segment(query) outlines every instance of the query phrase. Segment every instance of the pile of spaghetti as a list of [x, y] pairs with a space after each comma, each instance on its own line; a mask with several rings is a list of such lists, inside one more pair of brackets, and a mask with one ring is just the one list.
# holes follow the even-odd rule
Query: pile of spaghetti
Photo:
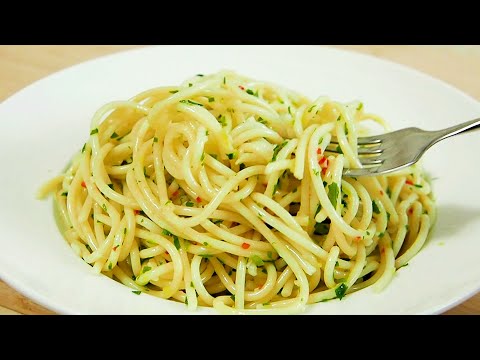
[[[179, 86], [153, 88], [125, 101], [112, 102], [99, 109], [92, 119], [89, 139], [63, 174], [53, 179], [42, 188], [42, 196], [53, 191], [61, 230], [74, 251], [98, 272], [126, 285], [136, 294], [143, 293], [184, 303], [192, 310], [199, 306], [213, 307], [221, 313], [300, 313], [308, 304], [337, 299], [371, 285], [380, 290], [390, 282], [396, 270], [405, 265], [423, 246], [435, 217], [435, 208], [430, 186], [418, 165], [385, 176], [357, 178], [342, 176], [343, 168], [360, 168], [356, 139], [367, 134], [366, 120], [376, 122], [389, 132], [389, 127], [379, 116], [367, 113], [360, 102], [340, 103], [323, 96], [313, 101], [299, 94], [276, 85], [247, 78], [233, 72], [224, 71], [209, 75], [196, 75]], [[339, 143], [336, 154], [326, 148], [334, 136]]]

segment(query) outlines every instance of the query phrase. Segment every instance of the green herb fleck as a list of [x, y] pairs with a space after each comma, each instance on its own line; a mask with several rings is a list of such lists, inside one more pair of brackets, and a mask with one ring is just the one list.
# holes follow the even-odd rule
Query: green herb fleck
[[194, 205], [194, 203], [190, 201], [188, 201], [184, 204], [188, 207], [193, 207]]
[[246, 167], [244, 163], [241, 163], [239, 166], [240, 171], [244, 169], [246, 168], [244, 167]]
[[423, 186], [419, 184], [414, 184], [414, 186], [418, 188], [422, 188]]
[[349, 131], [348, 130], [347, 124], [345, 121], [344, 127], [345, 135], [348, 135]]
[[359, 111], [363, 109], [363, 103], [362, 102], [357, 106], [356, 110]]
[[162, 234], [167, 236], [171, 236], [173, 235], [169, 230], [165, 229], [163, 229]]
[[319, 170], [317, 169], [313, 169], [313, 172], [315, 176], [319, 176]]
[[111, 270], [113, 266], [114, 265], [110, 262], [108, 266], [108, 269]]
[[234, 301], [235, 301], [235, 295], [233, 294], [229, 297]]
[[68, 191], [64, 192], [60, 195], [63, 196], [67, 196], [68, 195]]
[[385, 234], [386, 233], [382, 232], [378, 235], [379, 238], [383, 238]]
[[276, 161], [278, 154], [283, 148], [284, 147], [288, 144], [288, 141], [284, 141], [283, 143], [275, 146], [273, 151], [272, 162]]
[[154, 143], [157, 143], [158, 142], [158, 138], [156, 137], [154, 137], [153, 140]]
[[390, 216], [391, 216], [389, 212], [386, 212], [387, 218], [387, 222], [389, 222]]
[[133, 291], [131, 292], [137, 295], [140, 295], [141, 293], [141, 291], [139, 290], [134, 290], [136, 291]]
[[179, 238], [176, 236], [174, 236], [174, 244], [177, 250], [179, 250], [181, 246], [180, 245]]
[[345, 295], [348, 288], [348, 287], [345, 283], [341, 283], [335, 290], [335, 291], [337, 298], [341, 300]]
[[203, 152], [201, 156], [200, 161], [203, 161], [205, 157], [205, 153]]
[[227, 123], [225, 115], [219, 115], [218, 119], [217, 117], [218, 122], [223, 126], [221, 127], [226, 127], [227, 125]]
[[107, 210], [107, 208], [106, 204], [103, 204], [102, 207], [105, 212], [109, 212]]
[[380, 210], [377, 205], [375, 201], [376, 200], [372, 200], [372, 208], [374, 213], [379, 214], [380, 214]]
[[91, 130], [90, 135], [93, 135], [98, 133], [98, 128], [94, 128], [96, 129]]
[[219, 219], [214, 220], [212, 221], [214, 225], [215, 223], [216, 225], [221, 223], [225, 220]]
[[145, 266], [144, 268], [143, 266], [142, 273], [142, 274], [147, 272], [148, 271], [152, 269], [150, 266]]
[[318, 203], [314, 216], [314, 218], [316, 217], [319, 212], [320, 212], [322, 207], [321, 208], [321, 203]]
[[208, 97], [208, 102], [214, 102], [215, 100], [215, 98], [213, 97]]
[[230, 154], [226, 154], [226, 156], [229, 157], [227, 158], [231, 160], [235, 158], [235, 153], [228, 153]]
[[253, 90], [249, 89], [247, 89], [246, 92], [247, 94], [252, 95], [258, 97], [258, 89], [255, 93]]
[[337, 145], [336, 150], [339, 154], [343, 154], [343, 152], [340, 146], [341, 145]]
[[269, 259], [273, 259], [273, 256], [271, 251], [269, 251], [267, 252], [267, 256]]
[[115, 132], [113, 132], [110, 138], [113, 139], [117, 138], [120, 136]]
[[261, 266], [265, 264], [264, 263], [262, 259], [257, 255], [253, 255], [251, 258], [252, 262], [257, 266]]
[[309, 114], [313, 109], [315, 106], [316, 108], [316, 105], [312, 105], [308, 110]]
[[257, 121], [265, 125], [268, 125], [268, 122], [261, 117], [259, 117]]
[[84, 153], [86, 147], [86, 143], [85, 142], [82, 148], [81, 153]]
[[174, 94], [178, 92], [178, 90], [173, 90], [169, 91], [171, 94]]
[[193, 105], [201, 106], [203, 107], [204, 105], [203, 104], [187, 99], [189, 100], [181, 100], [180, 103], [185, 103]]
[[331, 184], [330, 183], [328, 193], [328, 197], [334, 208], [336, 208], [337, 204], [337, 200], [339, 192], [339, 188], [337, 184], [335, 182]]

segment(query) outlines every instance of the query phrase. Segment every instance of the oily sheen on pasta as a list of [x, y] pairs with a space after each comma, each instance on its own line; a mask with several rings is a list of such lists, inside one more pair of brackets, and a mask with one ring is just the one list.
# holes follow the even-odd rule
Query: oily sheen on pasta
[[[150, 295], [183, 303], [192, 311], [199, 306], [213, 307], [221, 313], [300, 313], [310, 304], [337, 299], [371, 285], [380, 291], [390, 282], [396, 271], [407, 263], [422, 248], [435, 218], [435, 208], [429, 182], [418, 165], [385, 176], [356, 178], [342, 176], [342, 169], [361, 167], [357, 153], [357, 137], [367, 135], [366, 121], [375, 122], [389, 132], [389, 125], [376, 115], [368, 113], [361, 102], [341, 103], [322, 96], [313, 101], [300, 94], [270, 83], [254, 80], [230, 71], [224, 71], [209, 75], [196, 75], [180, 85], [155, 88], [139, 94], [126, 101], [111, 102], [99, 109], [93, 117], [87, 142], [74, 157], [65, 172], [44, 186], [41, 195], [54, 191], [58, 221], [65, 237], [75, 252], [96, 271], [124, 284], [136, 295]], [[338, 154], [326, 150], [333, 136], [339, 141]]]

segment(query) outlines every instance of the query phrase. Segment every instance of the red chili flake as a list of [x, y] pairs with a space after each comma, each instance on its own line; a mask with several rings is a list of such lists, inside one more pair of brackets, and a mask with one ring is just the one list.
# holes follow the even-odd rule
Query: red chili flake
[[239, 85], [239, 87], [241, 90], [245, 90], [245, 88], [243, 86]]
[[164, 253], [165, 255], [169, 255], [169, 254], [166, 250]]
[[245, 243], [242, 243], [241, 247], [244, 249], [248, 249], [250, 246], [250, 244], [243, 242]]
[[323, 174], [321, 175], [326, 175], [327, 168], [323, 168], [321, 172]]
[[413, 208], [411, 208], [408, 210], [408, 214], [411, 215], [413, 214]]
[[322, 149], [320, 148], [317, 149], [317, 154], [321, 154], [322, 153]]
[[134, 215], [138, 215], [140, 212], [140, 210], [136, 210], [135, 208], [134, 213]]
[[174, 197], [178, 196], [179, 192], [178, 190], [177, 190], [173, 192], [172, 195]]
[[81, 186], [85, 188], [86, 188], [86, 184], [85, 181], [82, 181]]
[[381, 253], [384, 254], [385, 254], [385, 247], [382, 247], [381, 249]]
[[232, 227], [235, 226], [240, 225], [238, 223], [234, 222], [233, 221], [231, 225]]
[[202, 200], [199, 196], [196, 198], [196, 202], [198, 203], [202, 202]]
[[265, 187], [267, 186], [267, 183], [265, 183], [261, 184]]
[[354, 241], [359, 242], [361, 240], [361, 236], [356, 236], [354, 239]]
[[319, 161], [319, 165], [323, 168], [329, 167], [328, 166], [328, 160], [324, 155]]
[[380, 195], [383, 196], [384, 194], [383, 190], [380, 190]]
[[406, 184], [411, 185], [413, 186], [414, 184], [411, 180], [407, 180], [406, 183]]
[[112, 250], [115, 251], [116, 251], [119, 246], [120, 245], [117, 245], [113, 247]]
[[254, 289], [262, 289], [264, 285], [265, 284], [261, 284], [259, 285]]

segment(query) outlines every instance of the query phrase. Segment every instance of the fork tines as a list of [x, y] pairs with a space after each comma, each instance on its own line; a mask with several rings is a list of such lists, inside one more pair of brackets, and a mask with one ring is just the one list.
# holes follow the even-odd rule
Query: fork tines
[[[382, 140], [377, 137], [369, 136], [371, 137], [359, 137], [357, 142], [358, 144], [357, 152], [359, 156], [359, 159], [362, 165], [370, 167], [382, 165], [384, 161], [380, 156], [384, 150], [382, 147]], [[341, 153], [340, 147], [336, 138], [332, 137], [331, 141], [325, 150], [327, 152], [337, 153]]]

